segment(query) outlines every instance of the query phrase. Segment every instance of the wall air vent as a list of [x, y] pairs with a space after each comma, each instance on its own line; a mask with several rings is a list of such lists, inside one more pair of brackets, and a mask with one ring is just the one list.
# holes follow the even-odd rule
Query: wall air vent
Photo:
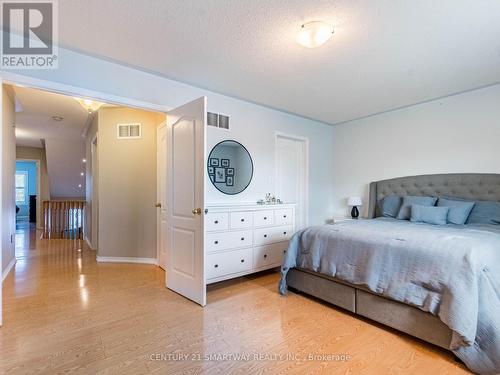
[[219, 128], [228, 129], [229, 129], [229, 117], [224, 115], [219, 114], [218, 117], [218, 122]]
[[132, 123], [128, 124], [117, 124], [117, 138], [120, 139], [138, 139], [142, 138], [142, 125], [139, 123]]
[[207, 125], [210, 126], [217, 127], [218, 125], [218, 116], [216, 113], [208, 112], [207, 113]]
[[207, 125], [210, 126], [217, 127], [223, 129], [229, 130], [229, 116], [227, 116], [211, 112], [207, 112]]

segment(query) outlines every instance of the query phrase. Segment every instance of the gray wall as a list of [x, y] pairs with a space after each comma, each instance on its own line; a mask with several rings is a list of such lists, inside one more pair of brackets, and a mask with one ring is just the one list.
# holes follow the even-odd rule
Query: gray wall
[[[99, 220], [98, 256], [109, 257], [124, 257], [157, 258], [157, 243], [157, 210], [155, 206], [157, 197], [156, 188], [156, 167], [157, 153], [156, 149], [157, 127], [161, 122], [165, 121], [165, 116], [150, 112], [125, 108], [102, 108], [98, 113], [98, 135], [99, 171], [98, 176]], [[117, 140], [117, 123], [142, 123], [142, 139], [128, 140]]]
[[2, 274], [6, 269], [15, 257], [14, 234], [15, 236], [15, 217], [16, 213], [15, 204], [15, 181], [14, 183], [16, 154], [15, 143], [15, 109], [13, 101], [4, 85], [2, 89], [2, 122], [3, 126], [2, 131], [2, 203], [1, 211], [2, 219], [2, 239], [1, 243], [2, 249]]

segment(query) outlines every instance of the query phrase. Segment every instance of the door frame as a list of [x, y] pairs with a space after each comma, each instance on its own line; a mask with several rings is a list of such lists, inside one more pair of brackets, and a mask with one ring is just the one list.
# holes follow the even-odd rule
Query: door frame
[[[0, 84], [2, 88], [0, 91], [0, 100], [3, 101], [3, 84], [17, 85], [37, 89], [43, 90], [64, 95], [88, 98], [98, 101], [140, 109], [165, 113], [169, 111], [172, 107], [112, 94], [96, 90], [88, 89], [23, 75], [8, 71], [0, 71]], [[3, 132], [0, 132], [0, 177], [4, 171], [2, 165], [3, 161], [2, 152]], [[3, 316], [2, 309], [2, 289], [0, 286], [0, 328], [3, 324], [2, 318]], [[0, 106], [0, 119], [1, 125], [3, 128], [3, 113], [2, 106]], [[0, 213], [4, 210], [0, 199]], [[2, 257], [0, 257], [0, 271], [2, 268]], [[0, 230], [0, 244], [3, 239]], [[2, 187], [0, 183], [0, 197], [2, 192]], [[3, 225], [0, 214], [0, 226]]]
[[[2, 86], [0, 92], [0, 103], [1, 101], [0, 110], [0, 119], [1, 123], [0, 134], [0, 179], [3, 174], [3, 125], [4, 127], [3, 120], [3, 80], [0, 74], [0, 85]], [[3, 287], [3, 278], [4, 277], [0, 277], [0, 328], [3, 324], [3, 297], [2, 293]], [[0, 199], [0, 228], [4, 227], [3, 226], [3, 199]], [[2, 260], [3, 256], [0, 256], [0, 272], [3, 276], [3, 262]], [[0, 244], [3, 244], [3, 231], [0, 230]], [[3, 184], [0, 183], [0, 197], [4, 196], [3, 195]]]
[[37, 212], [36, 221], [36, 228], [38, 229], [42, 229], [42, 224], [41, 201], [41, 171], [40, 169], [41, 165], [40, 160], [37, 159], [19, 158], [16, 157], [16, 163], [17, 161], [26, 162], [35, 162], [36, 164], [37, 172], [36, 181], [37, 187], [36, 191], [37, 201], [36, 208]]
[[[99, 222], [99, 175], [98, 152], [98, 138], [99, 140], [98, 132], [92, 137], [90, 144], [90, 160], [86, 160], [90, 165], [91, 174], [92, 178], [90, 186], [91, 192], [90, 191], [91, 203], [91, 238], [87, 238], [87, 242], [91, 249], [98, 252], [98, 244]], [[97, 189], [93, 189], [96, 184]], [[89, 186], [86, 187], [88, 190]]]
[[[278, 175], [278, 169], [277, 165], [278, 155], [278, 146], [277, 148], [278, 139], [282, 138], [291, 140], [301, 142], [304, 148], [304, 157], [305, 161], [304, 172], [304, 185], [303, 198], [300, 202], [302, 210], [303, 218], [303, 228], [307, 227], [309, 224], [309, 138], [293, 134], [277, 131], [275, 133], [275, 191], [277, 191]], [[296, 229], [303, 229], [297, 227]]]
[[[157, 204], [162, 202], [160, 183], [159, 177], [160, 177], [160, 168], [158, 148], [159, 133], [162, 128], [166, 128], [166, 121], [160, 124], [159, 124], [156, 130], [157, 136]], [[157, 207], [157, 222], [157, 262], [161, 269], [160, 263], [161, 243], [161, 223], [162, 207]]]
[[29, 88], [38, 89], [69, 96], [73, 96], [87, 98], [97, 101], [140, 109], [159, 112], [167, 112], [174, 107], [134, 99], [124, 96], [120, 96], [96, 90], [83, 88], [42, 79], [26, 76], [8, 71], [0, 71], [0, 83], [5, 84], [25, 86]]

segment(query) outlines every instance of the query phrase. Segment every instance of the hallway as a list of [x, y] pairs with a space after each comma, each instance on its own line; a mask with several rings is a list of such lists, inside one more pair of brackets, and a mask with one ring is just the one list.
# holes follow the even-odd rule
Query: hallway
[[[74, 240], [40, 240], [32, 229], [20, 227], [16, 236], [17, 265], [4, 281], [4, 325], [0, 330], [0, 374], [46, 374], [67, 373], [94, 374], [98, 373], [119, 374], [235, 373], [248, 374], [281, 372], [294, 374], [321, 373], [334, 374], [419, 373], [463, 374], [468, 373], [450, 354], [414, 339], [301, 295], [290, 293], [286, 299], [277, 293], [278, 273], [267, 272], [212, 285], [208, 294], [208, 305], [203, 308], [164, 288], [164, 271], [153, 265], [96, 263], [95, 254], [83, 242]], [[290, 355], [305, 359], [308, 354], [336, 354], [349, 354], [349, 361], [275, 360], [274, 355]], [[236, 359], [221, 360], [217, 357], [203, 361], [205, 355], [254, 355], [268, 356], [258, 360]]]
[[18, 264], [20, 260], [30, 256], [31, 251], [36, 250], [36, 242], [37, 232], [35, 228], [35, 224], [31, 223], [27, 221], [16, 221], [15, 247], [15, 254]]
[[[69, 240], [43, 240], [29, 223], [19, 223], [16, 233], [16, 266], [4, 281], [4, 325], [0, 330], [0, 373], [54, 373], [58, 371], [79, 369], [83, 373], [94, 373], [100, 370], [109, 370], [131, 366], [124, 358], [129, 356], [123, 345], [129, 345], [137, 339], [138, 333], [129, 331], [139, 326], [141, 331], [148, 331], [148, 327], [141, 322], [141, 317], [152, 321], [156, 311], [154, 304], [138, 303], [142, 299], [170, 293], [163, 287], [164, 273], [159, 268], [147, 265], [97, 264], [95, 260], [95, 252], [90, 250], [83, 241]], [[146, 372], [145, 361], [137, 361], [129, 373]], [[112, 353], [119, 354], [119, 360], [114, 359]], [[92, 362], [95, 367], [83, 368]], [[138, 351], [135, 356], [144, 356]]]

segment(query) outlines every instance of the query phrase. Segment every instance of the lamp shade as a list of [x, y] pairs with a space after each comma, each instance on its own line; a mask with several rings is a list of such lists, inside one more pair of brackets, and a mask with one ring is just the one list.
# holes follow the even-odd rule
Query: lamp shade
[[362, 204], [362, 198], [358, 196], [348, 197], [348, 206], [361, 206]]

